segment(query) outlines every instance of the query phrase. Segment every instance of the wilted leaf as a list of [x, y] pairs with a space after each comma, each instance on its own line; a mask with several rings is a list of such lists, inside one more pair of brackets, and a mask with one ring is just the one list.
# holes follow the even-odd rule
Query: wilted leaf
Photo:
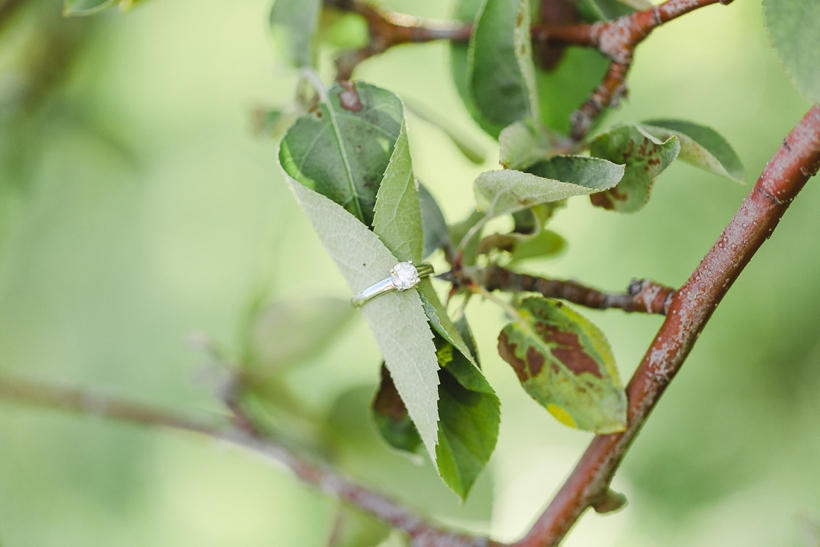
[[440, 248], [451, 244], [448, 228], [442, 212], [435, 199], [429, 191], [423, 184], [419, 184], [419, 193], [418, 193], [420, 205], [424, 238], [424, 248], [423, 257], [426, 258]]
[[299, 118], [287, 132], [280, 145], [279, 160], [286, 173], [306, 187], [319, 193], [342, 206], [367, 226], [372, 225], [377, 194], [382, 179], [389, 164], [403, 127], [403, 110], [400, 100], [393, 93], [359, 81], [349, 90], [337, 84], [328, 91], [328, 101], [320, 104], [316, 110]]
[[622, 179], [616, 187], [591, 197], [591, 201], [596, 206], [621, 212], [636, 212], [647, 203], [655, 178], [668, 167], [677, 156], [680, 150], [680, 144], [676, 136], [671, 136], [665, 141], [655, 138], [639, 126], [622, 126], [597, 137], [590, 145], [590, 152], [593, 156], [609, 160], [615, 163], [627, 165]]
[[[371, 329], [393, 379], [430, 455], [434, 460], [437, 435], [438, 365], [431, 332], [417, 290], [390, 292], [368, 302], [361, 310]], [[386, 277], [389, 271], [398, 261], [373, 232], [340, 206], [289, 177], [285, 177], [319, 236], [325, 249], [334, 260], [353, 293], [357, 292]]]
[[264, 377], [290, 365], [297, 364], [323, 351], [353, 316], [354, 312], [349, 300], [338, 298], [297, 298], [275, 301], [260, 310], [253, 320], [248, 334], [252, 360], [247, 364]]
[[532, 57], [530, 27], [530, 0], [485, 0], [474, 23], [468, 58], [468, 88], [475, 110], [479, 115], [476, 119], [480, 126], [492, 136], [497, 137], [503, 128], [519, 120], [539, 117], [534, 68]]
[[610, 347], [603, 334], [597, 327], [562, 303], [533, 296], [523, 301], [518, 309], [521, 318], [507, 325], [500, 334], [498, 347], [501, 357], [512, 366], [526, 391], [561, 422], [569, 426], [602, 434], [625, 430], [627, 401]]
[[609, 161], [594, 158], [578, 156], [556, 156], [551, 159], [531, 166], [528, 173], [514, 170], [505, 170], [485, 172], [479, 176], [475, 183], [476, 199], [480, 207], [490, 216], [499, 216], [535, 206], [539, 204], [558, 201], [572, 196], [593, 194], [613, 187], [623, 176], [624, 168]]
[[727, 141], [719, 133], [708, 127], [684, 121], [674, 120], [652, 120], [640, 124], [641, 128], [661, 141], [665, 141], [674, 136], [678, 138], [680, 145], [679, 159], [712, 173], [743, 184], [745, 177], [745, 169], [738, 155]]
[[269, 19], [272, 36], [282, 56], [288, 63], [297, 68], [312, 65], [314, 56], [313, 49], [314, 36], [318, 23], [322, 3], [321, 0], [275, 0], [270, 13]]
[[763, 0], [765, 22], [771, 43], [778, 57], [800, 91], [813, 102], [820, 103], [820, 34], [820, 3], [816, 0]]
[[392, 528], [368, 514], [348, 504], [340, 502], [337, 511], [336, 516], [327, 547], [376, 547], [390, 535]]

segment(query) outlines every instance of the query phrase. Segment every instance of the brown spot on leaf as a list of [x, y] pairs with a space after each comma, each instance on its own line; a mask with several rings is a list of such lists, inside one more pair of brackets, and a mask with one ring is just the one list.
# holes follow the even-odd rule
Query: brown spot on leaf
[[593, 205], [599, 207], [609, 210], [615, 209], [615, 202], [620, 201], [624, 202], [628, 200], [628, 195], [620, 191], [617, 186], [608, 190], [590, 195], [590, 200]]
[[354, 112], [360, 112], [363, 107], [362, 103], [353, 83], [350, 81], [342, 81], [338, 84], [344, 89], [339, 94], [340, 106], [345, 109]]
[[599, 378], [603, 378], [598, 364], [585, 350], [576, 333], [560, 330], [555, 326], [543, 323], [536, 323], [536, 329], [538, 333], [546, 342], [552, 346], [551, 351], [554, 357], [575, 375], [579, 375], [585, 372]]
[[510, 343], [506, 332], [502, 331], [499, 335], [498, 344], [498, 351], [500, 356], [511, 365], [520, 381], [522, 383], [526, 382], [529, 378], [527, 371], [527, 364], [515, 355], [515, 345]]
[[544, 363], [544, 356], [534, 348], [530, 347], [527, 351], [526, 357], [529, 365], [530, 376], [534, 377], [539, 375], [543, 369]]
[[394, 421], [398, 422], [406, 419], [408, 415], [408, 411], [397, 390], [390, 374], [385, 365], [382, 363], [381, 372], [381, 381], [379, 389], [373, 401], [372, 406], [374, 411]]

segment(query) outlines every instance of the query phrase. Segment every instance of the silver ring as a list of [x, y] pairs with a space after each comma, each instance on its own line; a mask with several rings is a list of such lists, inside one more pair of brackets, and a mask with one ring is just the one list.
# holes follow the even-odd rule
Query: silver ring
[[406, 262], [400, 262], [390, 269], [388, 277], [359, 292], [351, 298], [351, 302], [354, 307], [359, 307], [371, 299], [392, 290], [405, 291], [413, 288], [419, 283], [421, 279], [435, 273], [433, 268], [429, 263], [424, 263], [416, 267], [411, 261]]

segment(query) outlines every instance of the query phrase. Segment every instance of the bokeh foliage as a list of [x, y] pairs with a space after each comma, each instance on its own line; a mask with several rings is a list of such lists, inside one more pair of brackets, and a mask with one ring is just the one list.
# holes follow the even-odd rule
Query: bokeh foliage
[[[82, 24], [83, 46], [38, 111], [44, 130], [21, 147], [31, 157], [18, 177], [3, 174], [0, 351], [3, 371], [111, 385], [116, 392], [190, 409], [213, 409], [209, 391], [189, 379], [208, 375], [181, 343], [190, 328], [205, 330], [227, 347], [237, 344], [240, 320], [259, 283], [281, 297], [319, 291], [343, 298], [349, 293], [278, 177], [272, 145], [254, 140], [246, 112], [255, 102], [287, 100], [295, 80], [283, 67], [273, 72], [265, 25], [269, 2], [227, 3], [153, 0], [123, 17], [114, 11]], [[797, 514], [820, 512], [817, 426], [820, 355], [816, 346], [819, 258], [806, 234], [816, 233], [818, 191], [812, 183], [719, 309], [685, 368], [643, 432], [615, 485], [630, 496], [631, 510], [605, 519], [587, 518], [569, 538], [567, 545], [724, 545], [726, 536], [741, 545], [799, 544]], [[335, 510], [333, 504], [252, 458], [184, 437], [4, 405], [0, 409], [0, 541], [4, 545], [184, 545], [258, 545], [321, 545]], [[429, 467], [418, 468], [385, 450], [368, 429], [365, 411], [378, 380], [379, 353], [360, 321], [324, 353], [292, 372], [286, 382], [312, 412], [351, 422], [337, 461], [347, 470], [448, 519], [511, 538], [521, 530], [572, 465], [589, 435], [563, 429], [525, 397], [512, 371], [493, 354], [501, 315], [480, 305], [471, 316], [486, 374], [502, 399], [505, 419], [491, 481], [480, 480], [466, 506], [460, 509]], [[791, 86], [767, 45], [758, 2], [735, 2], [730, 8], [707, 8], [658, 31], [642, 46], [632, 76], [630, 101], [608, 122], [671, 118], [709, 123], [734, 143], [752, 179], [809, 104]], [[679, 285], [715, 239], [743, 197], [744, 190], [684, 165], [673, 165], [653, 189], [653, 200], [635, 216], [614, 216], [579, 202], [558, 213], [555, 222], [572, 247], [560, 260], [532, 266], [615, 290], [637, 275]], [[438, 132], [410, 117], [408, 132], [417, 176], [427, 183], [450, 221], [466, 215], [473, 178], [494, 166], [494, 149], [466, 115], [448, 78], [446, 44], [401, 47], [363, 65], [358, 76], [435, 109], [492, 152], [481, 168], [468, 163]], [[608, 334], [623, 376], [628, 376], [658, 326], [659, 318], [624, 316], [612, 311], [588, 314]], [[446, 17], [450, 8], [442, 2], [392, 2], [403, 11]], [[5, 56], [23, 31], [2, 35]], [[4, 83], [19, 74], [4, 56]], [[333, 401], [346, 396], [355, 402], [335, 406]]]

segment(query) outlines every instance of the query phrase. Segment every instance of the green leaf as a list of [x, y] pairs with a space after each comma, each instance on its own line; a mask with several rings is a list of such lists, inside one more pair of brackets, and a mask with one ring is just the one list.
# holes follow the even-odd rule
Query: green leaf
[[533, 237], [518, 241], [513, 248], [511, 255], [511, 265], [528, 259], [552, 257], [559, 255], [565, 251], [567, 247], [567, 242], [561, 235], [549, 230], [543, 230]]
[[463, 499], [467, 496], [478, 475], [489, 459], [496, 445], [500, 420], [500, 401], [478, 367], [474, 341], [470, 345], [462, 335], [462, 331], [472, 339], [466, 319], [462, 318], [460, 328], [451, 321], [428, 279], [419, 284], [419, 290], [430, 324], [437, 335], [435, 341], [440, 369], [439, 406], [439, 443], [436, 449], [437, 464], [441, 477], [450, 488]]
[[820, 44], [820, 3], [815, 0], [763, 0], [765, 22], [771, 43], [779, 59], [799, 90], [813, 102], [820, 103]]
[[432, 114], [422, 107], [406, 100], [405, 104], [409, 112], [410, 112], [420, 119], [434, 126], [446, 135], [466, 158], [471, 162], [477, 165], [483, 164], [485, 160], [485, 153], [481, 146], [473, 141], [461, 131], [455, 128], [445, 119], [440, 115]]
[[620, 212], [634, 212], [640, 210], [648, 201], [653, 183], [657, 176], [665, 170], [678, 155], [680, 148], [680, 143], [676, 136], [670, 136], [665, 142], [657, 139], [640, 127], [632, 125], [620, 127], [599, 136], [590, 144], [590, 153], [594, 156], [627, 166], [622, 180], [616, 187], [591, 197], [592, 203], [596, 206]]
[[145, 0], [64, 0], [63, 16], [84, 16], [93, 15], [119, 4], [120, 11], [127, 11]]
[[[484, 222], [486, 218], [486, 214], [480, 211], [476, 210], [471, 212], [467, 218], [449, 227], [450, 238], [457, 246], [462, 244], [462, 241], [473, 228], [478, 224]], [[479, 243], [480, 229], [470, 240], [464, 243], [464, 249], [462, 261], [464, 265], [473, 265], [477, 256], [477, 250]]]
[[503, 128], [519, 120], [539, 117], [534, 68], [532, 58], [530, 28], [530, 0], [485, 0], [474, 23], [468, 58], [468, 88], [476, 111], [479, 115], [476, 119], [480, 126], [493, 137], [497, 137]]
[[387, 525], [368, 514], [348, 504], [340, 502], [337, 510], [335, 522], [328, 542], [326, 547], [375, 547], [381, 544], [391, 533], [391, 528]]
[[315, 32], [318, 25], [322, 2], [318, 0], [275, 0], [270, 12], [269, 20], [272, 36], [283, 58], [291, 65], [297, 68], [312, 65], [314, 58], [313, 45]]
[[403, 110], [400, 100], [393, 93], [359, 81], [350, 90], [336, 84], [329, 90], [327, 101], [320, 104], [316, 110], [300, 117], [291, 127], [283, 138], [279, 152], [279, 161], [286, 173], [300, 183], [339, 204], [367, 226], [372, 225], [376, 200], [380, 184], [391, 160], [397, 142], [403, 130]]
[[401, 130], [380, 185], [374, 210], [373, 229], [385, 245], [399, 260], [406, 261], [410, 260], [420, 264], [422, 260], [424, 237], [417, 184], [413, 174], [408, 142], [403, 120]]
[[427, 258], [437, 250], [451, 244], [450, 236], [446, 222], [442, 212], [433, 196], [423, 184], [419, 184], [419, 200], [421, 211], [422, 224], [424, 237], [424, 245], [423, 258]]
[[467, 497], [477, 478], [486, 465], [496, 445], [500, 421], [500, 401], [477, 367], [458, 351], [453, 351], [453, 346], [439, 337], [437, 344], [441, 364], [439, 396], [439, 412], [441, 419], [439, 433], [439, 443], [436, 448], [437, 462], [439, 472], [446, 484], [463, 499]]
[[[500, 401], [480, 371], [469, 359], [442, 336], [437, 335], [435, 340], [440, 367], [439, 374], [439, 442], [436, 448], [436, 463], [442, 479], [456, 494], [465, 499], [490, 457], [496, 445], [500, 421]], [[381, 384], [373, 403], [373, 415], [378, 429], [385, 441], [395, 448], [412, 453], [418, 450], [421, 443], [411, 421], [407, 419], [407, 411], [393, 384], [388, 372], [383, 369]]]
[[349, 322], [355, 312], [348, 300], [330, 297], [318, 298], [301, 298], [283, 299], [272, 302], [260, 310], [253, 319], [249, 333], [250, 362], [244, 363], [251, 368], [253, 373], [260, 374], [263, 378], [288, 366], [300, 363], [322, 352]]
[[[556, 67], [548, 71], [538, 68], [536, 72], [536, 79], [541, 122], [546, 126], [562, 134], [568, 134], [570, 130], [570, 117], [586, 100], [606, 74], [610, 61], [595, 50], [569, 47]], [[596, 121], [596, 125], [602, 120], [603, 116]]]
[[[470, 43], [451, 41], [450, 46], [450, 69], [454, 84], [466, 108], [474, 120], [479, 120], [481, 116], [474, 103], [469, 88], [469, 60], [471, 47]], [[485, 0], [456, 0], [452, 18], [464, 22], [473, 24]]]
[[361, 14], [339, 9], [324, 3], [320, 13], [318, 29], [315, 36], [323, 43], [333, 46], [341, 50], [358, 49], [365, 47], [370, 40], [367, 21]]
[[530, 173], [513, 170], [492, 171], [481, 174], [475, 182], [475, 193], [479, 207], [486, 211], [488, 216], [493, 217], [532, 207], [539, 204], [558, 201], [572, 196], [593, 194], [613, 187], [623, 176], [624, 168], [609, 161], [594, 158], [578, 156], [555, 156], [551, 160], [538, 163], [530, 167]]
[[409, 416], [407, 409], [398, 392], [387, 368], [383, 364], [380, 371], [381, 379], [379, 387], [371, 405], [374, 421], [381, 436], [389, 445], [398, 450], [413, 453], [418, 452], [424, 446], [417, 430]]
[[652, 120], [641, 123], [640, 127], [648, 133], [661, 141], [665, 141], [674, 136], [678, 138], [680, 145], [679, 159], [712, 173], [743, 184], [745, 177], [745, 169], [738, 155], [727, 141], [721, 135], [711, 128], [689, 122], [676, 120]]
[[647, 0], [582, 0], [577, 4], [577, 8], [581, 14], [587, 18], [597, 21], [602, 21], [611, 20], [632, 13], [636, 10], [652, 9], [653, 4]]
[[[435, 446], [437, 439], [438, 363], [430, 329], [417, 291], [390, 292], [370, 301], [360, 309], [370, 326], [389, 371], [431, 458], [435, 460]], [[351, 290], [355, 293], [385, 278], [390, 270], [398, 261], [377, 236], [342, 207], [286, 175], [290, 186], [319, 236], [325, 249], [336, 263]]]
[[499, 156], [499, 163], [506, 169], [515, 169], [522, 170], [537, 162], [549, 159], [555, 155], [556, 137], [541, 129], [536, 127], [532, 120], [516, 122], [503, 129], [499, 136], [500, 151]]
[[64, 5], [63, 14], [66, 16], [83, 16], [96, 14], [117, 4], [118, 0], [65, 0]]
[[622, 431], [626, 428], [627, 399], [616, 367], [611, 349], [603, 334], [595, 325], [562, 303], [538, 297], [524, 299], [518, 309], [520, 316], [516, 321], [505, 326], [499, 336], [498, 350], [502, 358], [512, 366], [527, 393], [543, 406], [562, 423], [580, 429], [606, 434]]

